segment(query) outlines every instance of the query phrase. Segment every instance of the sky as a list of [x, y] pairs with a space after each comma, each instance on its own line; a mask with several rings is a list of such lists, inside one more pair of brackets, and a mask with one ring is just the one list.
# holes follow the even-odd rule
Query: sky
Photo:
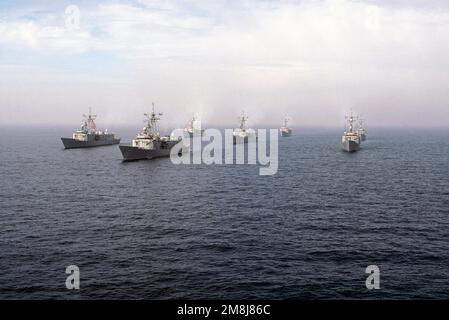
[[428, 1], [298, 0], [221, 0], [49, 1], [0, 0], [0, 124], [78, 124], [90, 106], [98, 116], [99, 127], [121, 124], [141, 126], [144, 112], [149, 111], [153, 101], [158, 112], [163, 112], [162, 124], [175, 127], [183, 127], [193, 114], [200, 116], [205, 126], [235, 127], [242, 110], [249, 116], [249, 126], [279, 126], [284, 117], [290, 117], [292, 126], [342, 126], [345, 114], [352, 110], [363, 117], [367, 126], [424, 127], [449, 127], [449, 1]]

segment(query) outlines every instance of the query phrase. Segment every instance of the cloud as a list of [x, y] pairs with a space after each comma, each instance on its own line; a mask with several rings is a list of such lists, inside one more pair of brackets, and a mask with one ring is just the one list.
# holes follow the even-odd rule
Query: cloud
[[32, 21], [0, 21], [0, 43], [20, 44], [33, 49], [86, 51], [108, 50], [127, 59], [156, 58], [168, 58], [171, 62], [175, 58], [196, 59], [204, 63], [264, 64], [279, 65], [290, 63], [359, 63], [388, 65], [413, 63], [427, 53], [431, 55], [441, 52], [441, 56], [446, 55], [449, 47], [446, 42], [449, 31], [449, 12], [423, 11], [413, 8], [397, 6], [393, 8], [364, 2], [346, 1], [312, 1], [298, 2], [245, 1], [228, 4], [224, 1], [181, 1], [141, 0], [136, 3], [100, 3], [89, 11], [80, 7], [82, 19], [81, 29], [76, 31], [65, 28], [61, 11], [60, 25], [49, 25], [45, 20], [58, 21], [44, 15], [44, 19]]
[[[443, 111], [447, 103], [446, 88], [449, 84], [443, 71], [449, 67], [449, 6], [442, 1], [404, 2], [332, 0], [314, 1], [182, 1], [140, 0], [135, 2], [102, 2], [86, 7], [81, 5], [81, 29], [68, 31], [64, 25], [64, 11], [58, 12], [54, 10], [40, 16], [32, 10], [27, 14], [19, 17], [0, 19], [0, 43], [5, 53], [12, 47], [23, 47], [24, 52], [42, 52], [60, 57], [79, 54], [95, 55], [99, 52], [106, 52], [117, 59], [117, 64], [129, 66], [130, 77], [136, 80], [127, 84], [142, 102], [156, 97], [175, 107], [168, 115], [175, 117], [179, 110], [201, 109], [210, 116], [210, 121], [235, 121], [235, 113], [246, 107], [255, 121], [270, 122], [275, 112], [283, 112], [312, 124], [330, 124], [341, 117], [341, 113], [351, 107], [361, 109], [366, 117], [379, 124], [402, 122], [420, 124], [422, 113], [409, 111], [425, 107], [429, 110], [427, 123], [442, 123], [449, 120], [449, 115]], [[387, 111], [397, 116], [394, 120], [385, 118]], [[103, 77], [99, 73], [91, 77]]]
[[80, 53], [88, 51], [91, 40], [88, 32], [76, 32], [70, 31], [65, 28], [56, 26], [42, 26], [35, 22], [30, 21], [27, 22], [0, 23], [0, 44], [7, 45], [24, 46], [34, 50], [52, 50], [63, 51], [73, 53]]

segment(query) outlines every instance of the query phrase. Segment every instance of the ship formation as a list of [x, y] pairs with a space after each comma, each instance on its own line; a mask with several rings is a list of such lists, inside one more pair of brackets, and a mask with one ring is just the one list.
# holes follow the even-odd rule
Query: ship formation
[[83, 115], [83, 120], [80, 128], [73, 133], [71, 138], [61, 138], [63, 144], [66, 149], [82, 148], [95, 147], [101, 146], [119, 144], [121, 139], [116, 138], [114, 134], [108, 132], [108, 130], [101, 131], [97, 130], [95, 121], [97, 116], [91, 114], [91, 109], [89, 109], [88, 115]]
[[[88, 114], [83, 116], [81, 127], [72, 134], [72, 138], [61, 138], [65, 149], [94, 147], [119, 144], [119, 148], [122, 154], [124, 161], [131, 161], [145, 159], [151, 159], [170, 156], [170, 151], [176, 144], [182, 140], [182, 137], [168, 136], [161, 136], [157, 123], [161, 120], [162, 113], [156, 113], [154, 107], [154, 102], [152, 112], [148, 114], [144, 114], [145, 120], [145, 127], [135, 137], [131, 142], [120, 144], [120, 138], [116, 138], [113, 133], [109, 133], [107, 129], [103, 131], [97, 129], [95, 121], [97, 116], [92, 114], [90, 108]], [[344, 151], [353, 152], [360, 150], [362, 142], [367, 139], [367, 134], [361, 118], [353, 116], [351, 112], [350, 117], [346, 117], [346, 126], [341, 141], [341, 145]], [[257, 142], [257, 132], [253, 129], [248, 129], [246, 125], [248, 118], [243, 111], [242, 115], [238, 118], [240, 127], [233, 129], [233, 144], [243, 143]], [[202, 136], [204, 131], [201, 127], [199, 120], [194, 115], [184, 130], [184, 134], [191, 137], [198, 135]], [[292, 135], [292, 130], [288, 125], [289, 119], [285, 118], [279, 130], [280, 137], [288, 137]]]
[[360, 150], [362, 141], [365, 141], [367, 138], [366, 130], [363, 126], [363, 120], [358, 120], [351, 114], [347, 119], [346, 129], [342, 137], [342, 147], [344, 151], [351, 152], [355, 152]]

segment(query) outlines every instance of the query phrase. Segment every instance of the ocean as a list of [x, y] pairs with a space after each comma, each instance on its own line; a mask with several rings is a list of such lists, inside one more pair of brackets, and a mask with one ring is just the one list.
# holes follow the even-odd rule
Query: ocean
[[[310, 128], [295, 128], [293, 136], [279, 139], [279, 169], [275, 176], [260, 176], [258, 165], [173, 165], [169, 158], [124, 163], [117, 145], [88, 149], [64, 150], [59, 137], [71, 135], [72, 128], [0, 127], [0, 299], [375, 299], [449, 298], [449, 129], [399, 129], [369, 128], [368, 139], [358, 153], [349, 154], [341, 151], [341, 130]], [[365, 285], [367, 265], [377, 265], [380, 270], [380, 290], [368, 290]], [[79, 290], [66, 290], [66, 269], [69, 265], [79, 266], [81, 279]], [[133, 129], [114, 130], [128, 142], [137, 131]]]

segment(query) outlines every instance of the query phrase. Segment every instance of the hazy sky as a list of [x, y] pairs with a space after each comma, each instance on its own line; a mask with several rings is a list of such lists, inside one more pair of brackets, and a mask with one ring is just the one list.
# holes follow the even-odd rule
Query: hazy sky
[[[294, 126], [309, 125], [341, 126], [344, 113], [351, 109], [362, 114], [369, 126], [449, 126], [449, 1], [352, 1], [348, 0], [310, 1], [141, 0], [131, 1], [34, 1], [0, 0], [0, 123], [28, 123], [79, 124], [81, 115], [91, 106], [99, 116], [99, 126], [126, 124], [141, 126], [143, 112], [148, 111], [153, 100], [159, 112], [163, 112], [165, 125], [183, 126], [193, 113], [199, 113], [206, 124], [235, 126], [242, 109], [248, 114], [252, 125], [280, 125], [283, 116], [290, 116]], [[80, 11], [80, 26], [66, 25], [68, 5], [76, 5]]]

